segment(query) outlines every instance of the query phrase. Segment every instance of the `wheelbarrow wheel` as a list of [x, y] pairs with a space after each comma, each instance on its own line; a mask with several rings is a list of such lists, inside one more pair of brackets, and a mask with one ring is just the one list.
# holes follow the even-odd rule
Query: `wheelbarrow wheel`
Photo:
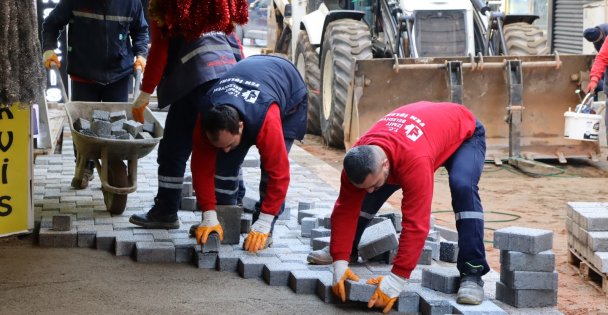
[[[119, 188], [128, 187], [128, 179], [127, 168], [123, 161], [119, 160], [115, 160], [111, 161], [108, 161], [108, 184], [114, 187]], [[118, 194], [106, 191], [102, 189], [104, 197], [104, 202], [108, 211], [112, 214], [122, 214], [126, 208], [127, 198], [127, 194]]]

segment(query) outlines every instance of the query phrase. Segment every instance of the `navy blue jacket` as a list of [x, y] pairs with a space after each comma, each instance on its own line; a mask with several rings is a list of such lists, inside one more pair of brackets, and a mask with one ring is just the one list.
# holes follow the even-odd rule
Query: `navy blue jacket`
[[182, 98], [195, 88], [209, 81], [218, 79], [242, 59], [240, 45], [233, 32], [230, 36], [220, 32], [210, 32], [193, 41], [187, 42], [181, 38], [175, 38], [170, 42], [168, 50], [167, 63], [157, 89], [159, 107], [162, 108]]
[[108, 84], [118, 81], [133, 72], [134, 55], [147, 57], [149, 39], [148, 34], [148, 25], [145, 20], [141, 0], [61, 0], [44, 20], [42, 33], [43, 51], [57, 49], [57, 40], [59, 33], [64, 26], [69, 23], [67, 48], [62, 48], [64, 54], [67, 53], [67, 72], [78, 77], [94, 81], [101, 84]]
[[268, 55], [255, 55], [244, 59], [230, 70], [212, 87], [208, 93], [211, 105], [215, 106], [225, 104], [237, 109], [244, 123], [243, 138], [250, 144], [254, 144], [264, 121], [268, 110], [271, 104], [276, 102], [279, 106], [283, 128], [284, 138], [302, 140], [306, 131], [307, 117], [307, 91], [304, 81], [294, 65], [290, 62], [280, 57]]

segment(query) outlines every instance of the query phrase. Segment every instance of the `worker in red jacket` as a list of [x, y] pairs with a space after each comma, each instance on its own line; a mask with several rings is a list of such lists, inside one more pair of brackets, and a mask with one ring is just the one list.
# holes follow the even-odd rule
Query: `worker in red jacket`
[[334, 276], [332, 290], [345, 302], [344, 280], [358, 280], [357, 276], [349, 269], [348, 264], [352, 243], [358, 243], [364, 228], [357, 229], [357, 224], [365, 226], [389, 197], [400, 188], [403, 193], [402, 209], [403, 219], [399, 247], [390, 275], [368, 280], [370, 284], [377, 284], [377, 289], [367, 305], [384, 308], [385, 313], [391, 309], [415, 267], [424, 246], [430, 227], [431, 204], [433, 195], [434, 172], [443, 165], [447, 170], [459, 237], [458, 241], [459, 249], [457, 267], [461, 275], [461, 283], [456, 302], [466, 304], [480, 304], [484, 298], [482, 275], [486, 274], [490, 269], [485, 258], [483, 211], [478, 191], [478, 183], [483, 169], [486, 148], [484, 127], [467, 108], [458, 104], [444, 103], [418, 102], [398, 108], [380, 119], [345, 155], [340, 190], [331, 218], [331, 233], [330, 252], [333, 259]]

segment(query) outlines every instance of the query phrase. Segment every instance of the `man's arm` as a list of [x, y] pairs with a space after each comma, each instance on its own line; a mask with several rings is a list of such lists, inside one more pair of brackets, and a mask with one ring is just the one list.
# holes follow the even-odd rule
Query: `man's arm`
[[331, 227], [330, 250], [331, 255], [334, 261], [342, 260], [349, 261], [353, 244], [355, 234], [357, 227], [357, 223], [362, 203], [366, 195], [366, 191], [355, 187], [348, 179], [344, 171], [342, 170], [340, 191], [331, 216]]
[[[590, 83], [595, 83], [596, 86], [602, 77], [606, 69], [606, 65], [608, 65], [608, 43], [607, 45], [608, 40], [605, 40], [600, 50], [595, 59], [590, 72]], [[589, 91], [592, 92], [594, 91]]]
[[425, 243], [430, 227], [430, 217], [434, 183], [434, 167], [430, 158], [419, 158], [402, 170], [396, 170], [403, 191], [402, 208], [402, 225], [403, 229], [400, 237], [398, 252], [394, 260], [392, 271], [394, 274], [407, 279], [416, 265]]
[[193, 136], [191, 166], [193, 185], [196, 195], [197, 202], [199, 206], [203, 211], [215, 209], [216, 205], [215, 188], [215, 167], [216, 163], [217, 149], [213, 147], [202, 131], [199, 115], [194, 129]]
[[72, 0], [61, 0], [45, 19], [42, 26], [42, 51], [53, 50], [57, 48], [57, 42], [59, 33], [69, 21], [72, 16]]
[[148, 30], [148, 25], [145, 19], [144, 12], [142, 6], [141, 1], [137, 0], [138, 1], [134, 1], [135, 5], [134, 12], [133, 21], [130, 25], [130, 36], [132, 40], [132, 51], [135, 56], [140, 56], [146, 58], [148, 54], [148, 45], [149, 41]]
[[267, 191], [261, 206], [261, 212], [275, 216], [279, 214], [280, 209], [285, 199], [290, 179], [289, 161], [284, 139], [279, 107], [276, 103], [273, 103], [268, 110], [262, 127], [256, 139], [256, 145], [259, 149], [262, 166], [268, 175]]

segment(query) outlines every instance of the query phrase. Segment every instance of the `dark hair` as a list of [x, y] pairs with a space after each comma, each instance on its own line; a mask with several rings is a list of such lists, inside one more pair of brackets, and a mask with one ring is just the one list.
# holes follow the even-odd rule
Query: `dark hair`
[[367, 145], [363, 145], [361, 146], [357, 146], [349, 150], [346, 154], [343, 161], [343, 168], [347, 176], [352, 183], [357, 185], [363, 183], [369, 174], [373, 174], [378, 168], [380, 162], [380, 158], [373, 146]]
[[218, 139], [220, 130], [224, 130], [234, 135], [239, 134], [239, 127], [240, 117], [238, 111], [232, 107], [227, 105], [218, 105], [201, 114], [201, 125], [203, 132], [204, 132], [210, 135], [213, 141]]

